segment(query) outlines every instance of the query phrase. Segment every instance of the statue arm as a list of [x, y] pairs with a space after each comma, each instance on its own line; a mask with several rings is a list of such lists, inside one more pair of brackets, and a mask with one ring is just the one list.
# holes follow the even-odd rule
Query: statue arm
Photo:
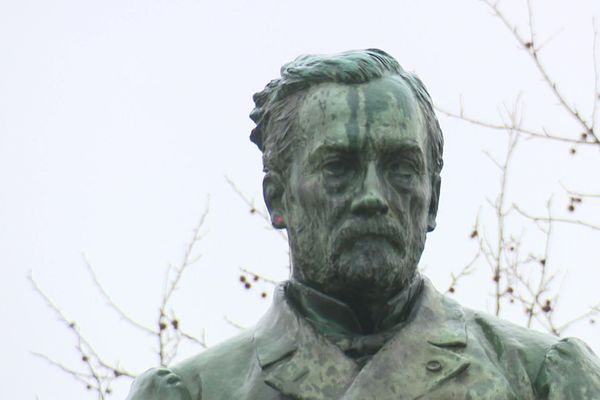
[[535, 387], [538, 400], [585, 400], [600, 399], [600, 360], [586, 344], [577, 339], [567, 338], [560, 341], [551, 347], [546, 355], [535, 383]]
[[[130, 392], [126, 400], [192, 400], [191, 395], [179, 376], [167, 368], [156, 368], [145, 372], [136, 378], [133, 384]], [[199, 398], [194, 400], [202, 400]]]

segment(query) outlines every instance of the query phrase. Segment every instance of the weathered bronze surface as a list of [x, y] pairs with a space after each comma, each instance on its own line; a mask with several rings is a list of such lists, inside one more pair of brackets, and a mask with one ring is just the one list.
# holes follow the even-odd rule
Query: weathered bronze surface
[[428, 232], [434, 230], [439, 197], [443, 139], [428, 93], [417, 77], [404, 71], [392, 57], [379, 50], [371, 49], [324, 56], [302, 56], [282, 68], [282, 75], [254, 97], [256, 107], [250, 116], [257, 124], [250, 138], [262, 150], [265, 175], [263, 183], [264, 196], [274, 227], [287, 230], [292, 257], [292, 278], [277, 288], [272, 308], [255, 327], [172, 368], [152, 369], [136, 379], [128, 400], [326, 400], [457, 399], [510, 400], [575, 400], [600, 399], [600, 361], [586, 345], [577, 339], [559, 340], [465, 308], [437, 292], [416, 270]]

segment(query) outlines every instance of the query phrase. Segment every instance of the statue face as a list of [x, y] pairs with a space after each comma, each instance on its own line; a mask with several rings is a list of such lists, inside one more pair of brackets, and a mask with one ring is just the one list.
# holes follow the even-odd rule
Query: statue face
[[331, 83], [321, 84], [311, 88], [299, 108], [295, 129], [299, 139], [290, 169], [288, 182], [284, 186], [281, 201], [269, 204], [271, 213], [280, 212], [287, 226], [292, 254], [294, 278], [342, 300], [352, 300], [356, 295], [387, 298], [396, 293], [413, 278], [424, 245], [428, 223], [434, 219], [437, 208], [437, 185], [433, 185], [428, 168], [428, 141], [425, 123], [418, 105], [409, 87], [398, 78], [384, 78], [364, 84], [347, 85]]

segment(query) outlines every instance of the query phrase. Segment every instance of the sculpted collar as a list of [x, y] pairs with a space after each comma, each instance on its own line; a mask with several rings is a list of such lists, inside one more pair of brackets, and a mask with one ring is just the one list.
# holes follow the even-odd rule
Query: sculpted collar
[[461, 353], [468, 341], [463, 310], [458, 304], [437, 292], [428, 280], [424, 279], [423, 285], [401, 329], [392, 329], [393, 335], [385, 344], [362, 368], [350, 357], [323, 335], [316, 332], [307, 320], [295, 311], [284, 293], [287, 283], [276, 288], [272, 307], [255, 328], [254, 338], [257, 360], [262, 370], [264, 382], [289, 398], [300, 400], [325, 400], [329, 399], [360, 400], [376, 398], [384, 400], [393, 399], [422, 399], [426, 394], [458, 376], [470, 366], [470, 360]]
[[[301, 315], [314, 327], [316, 331], [327, 336], [334, 335], [363, 335], [367, 334], [361, 325], [357, 316], [349, 306], [336, 299], [296, 281], [290, 281], [285, 290], [285, 296], [297, 312]], [[419, 296], [423, 285], [423, 278], [417, 273], [410, 285], [390, 300], [378, 312], [378, 316], [375, 322], [374, 332], [382, 332], [390, 330], [405, 320]]]

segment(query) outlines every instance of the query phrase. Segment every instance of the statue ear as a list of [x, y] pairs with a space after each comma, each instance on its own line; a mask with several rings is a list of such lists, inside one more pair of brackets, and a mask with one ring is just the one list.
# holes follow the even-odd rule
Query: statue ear
[[268, 210], [273, 228], [280, 229], [286, 228], [285, 211], [283, 203], [283, 186], [279, 174], [271, 172], [268, 172], [263, 179], [263, 197]]
[[429, 232], [433, 231], [436, 226], [436, 218], [438, 209], [440, 192], [441, 180], [441, 176], [437, 175], [432, 178], [432, 186], [431, 197], [428, 215], [427, 230]]

